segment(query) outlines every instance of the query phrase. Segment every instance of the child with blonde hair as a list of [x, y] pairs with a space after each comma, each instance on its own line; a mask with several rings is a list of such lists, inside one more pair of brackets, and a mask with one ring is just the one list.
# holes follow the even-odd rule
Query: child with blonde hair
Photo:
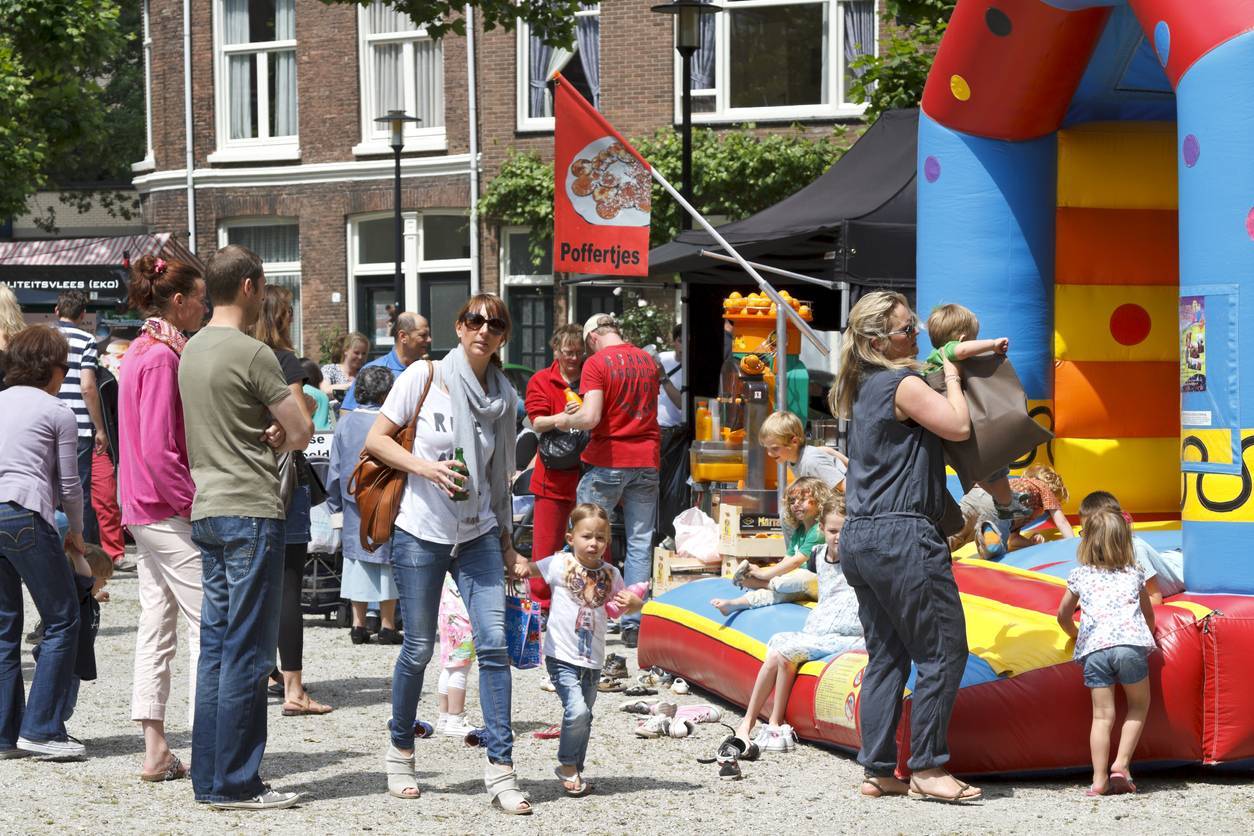
[[785, 524], [785, 559], [769, 567], [754, 567], [747, 561], [742, 561], [735, 570], [733, 583], [748, 590], [745, 595], [734, 599], [712, 599], [710, 603], [724, 615], [740, 609], [765, 606], [786, 601], [813, 600], [817, 599], [818, 579], [812, 570], [804, 568], [810, 559], [813, 549], [824, 542], [820, 521], [822, 509], [834, 493], [821, 479], [803, 476], [788, 487], [785, 495], [786, 503], [783, 516]]
[[[1074, 658], [1083, 666], [1085, 684], [1091, 691], [1093, 714], [1090, 738], [1094, 777], [1087, 796], [1137, 792], [1130, 773], [1130, 764], [1144, 726], [1151, 696], [1148, 674], [1148, 656], [1156, 646], [1154, 635], [1154, 612], [1145, 587], [1145, 573], [1135, 560], [1130, 527], [1120, 514], [1108, 510], [1097, 512], [1087, 520], [1077, 552], [1078, 566], [1070, 572], [1058, 614], [1059, 625], [1075, 642]], [[1121, 684], [1127, 701], [1127, 712], [1120, 734], [1115, 761], [1109, 762], [1110, 739], [1116, 711], [1114, 685]], [[1077, 605], [1082, 609], [1079, 626], [1073, 621]]]
[[604, 663], [608, 603], [625, 612], [637, 612], [644, 605], [640, 596], [625, 586], [618, 569], [602, 560], [610, 539], [610, 523], [605, 509], [590, 503], [581, 503], [572, 510], [566, 540], [569, 548], [530, 564], [532, 576], [544, 578], [553, 593], [543, 648], [547, 672], [564, 706], [558, 754], [559, 766], [554, 770], [566, 796], [585, 797], [594, 787], [583, 777], [598, 683]]
[[804, 427], [800, 418], [789, 411], [776, 411], [767, 416], [759, 430], [758, 439], [768, 457], [784, 463], [790, 467], [795, 478], [813, 477], [821, 479], [829, 488], [842, 490], [849, 459], [833, 448], [813, 446], [806, 444]]

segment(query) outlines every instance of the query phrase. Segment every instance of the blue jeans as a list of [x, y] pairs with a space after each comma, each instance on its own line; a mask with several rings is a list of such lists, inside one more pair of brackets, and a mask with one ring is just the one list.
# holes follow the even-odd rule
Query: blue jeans
[[[579, 503], [594, 503], [609, 512], [621, 502], [626, 530], [627, 546], [623, 569], [624, 583], [628, 585], [649, 581], [652, 576], [652, 551], [659, 487], [657, 468], [618, 468], [592, 467], [581, 477], [575, 497]], [[624, 627], [639, 628], [640, 614], [624, 615], [621, 621]]]
[[547, 656], [545, 660], [548, 674], [564, 707], [557, 761], [564, 766], [574, 766], [580, 774], [584, 769], [593, 716], [592, 709], [598, 694], [597, 686], [601, 671], [576, 665]]
[[[64, 721], [72, 708], [71, 687], [77, 654], [79, 623], [79, 603], [74, 578], [56, 531], [39, 515], [13, 502], [0, 503], [0, 750], [15, 748], [18, 736], [34, 741], [65, 740]], [[27, 587], [46, 629], [31, 688], [27, 706], [21, 667], [21, 646], [23, 630], [23, 582]]]
[[451, 572], [468, 611], [479, 668], [481, 707], [485, 723], [488, 758], [494, 763], [512, 765], [511, 676], [505, 632], [505, 574], [498, 529], [457, 547], [456, 557], [452, 553], [455, 546], [421, 540], [398, 528], [392, 540], [392, 569], [399, 593], [399, 603], [405, 627], [402, 644], [395, 667], [392, 689], [392, 717], [389, 724], [392, 745], [406, 751], [414, 746], [414, 725], [426, 667], [433, 654], [440, 598], [446, 573]]
[[77, 446], [77, 461], [78, 473], [83, 495], [83, 537], [85, 542], [99, 544], [99, 535], [98, 524], [91, 498], [92, 468], [94, 445], [94, 437], [79, 436]]
[[260, 794], [264, 788], [258, 774], [267, 739], [266, 680], [275, 663], [283, 560], [284, 520], [226, 516], [200, 519], [192, 523], [192, 540], [202, 552], [203, 596], [191, 768], [195, 799], [204, 802], [236, 801]]
[[1089, 653], [1080, 659], [1083, 669], [1085, 686], [1091, 689], [1113, 687], [1116, 683], [1127, 685], [1139, 683], [1147, 677], [1149, 672], [1148, 659], [1151, 648], [1124, 645], [1116, 645]]

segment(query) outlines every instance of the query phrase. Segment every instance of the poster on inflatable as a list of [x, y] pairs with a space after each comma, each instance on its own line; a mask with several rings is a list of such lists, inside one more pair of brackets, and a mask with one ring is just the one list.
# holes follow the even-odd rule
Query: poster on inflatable
[[1205, 298], [1200, 296], [1185, 296], [1180, 298], [1181, 358], [1181, 392], [1206, 392], [1206, 341]]
[[563, 272], [645, 277], [648, 273], [652, 175], [649, 164], [560, 74], [556, 75], [555, 105], [554, 269]]

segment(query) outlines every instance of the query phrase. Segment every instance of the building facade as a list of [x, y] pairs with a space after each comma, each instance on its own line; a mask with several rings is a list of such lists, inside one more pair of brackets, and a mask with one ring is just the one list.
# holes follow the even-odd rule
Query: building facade
[[[297, 343], [313, 358], [331, 335], [347, 329], [365, 332], [380, 352], [388, 347], [386, 306], [394, 300], [393, 153], [375, 118], [397, 107], [422, 120], [407, 127], [401, 163], [405, 305], [429, 316], [437, 353], [454, 345], [453, 315], [470, 293], [482, 289], [504, 294], [517, 324], [505, 358], [534, 368], [548, 361], [547, 335], [556, 324], [621, 303], [608, 288], [567, 288], [528, 253], [529, 231], [472, 218], [471, 206], [513, 148], [552, 157], [552, 93], [544, 79], [559, 68], [626, 136], [637, 136], [678, 122], [680, 81], [670, 16], [649, 12], [656, 0], [613, 0], [586, 4], [577, 19], [577, 41], [565, 50], [546, 47], [523, 26], [485, 32], [472, 14], [471, 36], [434, 39], [379, 1], [367, 7], [323, 4], [320, 0], [192, 0], [186, 22], [181, 0], [146, 0], [144, 23], [149, 149], [134, 169], [147, 228], [184, 234], [202, 257], [225, 243], [246, 244], [265, 259], [268, 279], [290, 286], [299, 301]], [[704, 24], [702, 47], [694, 58], [694, 123], [721, 126], [753, 122], [765, 130], [800, 122], [819, 130], [860, 116], [862, 109], [846, 97], [850, 58], [875, 48], [878, 4], [869, 0], [736, 0]]]

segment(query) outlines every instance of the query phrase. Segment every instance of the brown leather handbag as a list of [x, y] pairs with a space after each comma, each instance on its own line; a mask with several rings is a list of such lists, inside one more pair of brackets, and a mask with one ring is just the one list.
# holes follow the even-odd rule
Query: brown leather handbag
[[[408, 472], [392, 467], [363, 450], [348, 482], [348, 491], [355, 499], [360, 517], [359, 541], [363, 549], [372, 553], [391, 540], [402, 496], [407, 483]], [[392, 437], [407, 452], [412, 451], [418, 417], [434, 377], [434, 367], [430, 361], [425, 361], [427, 366], [428, 377], [410, 421]]]

